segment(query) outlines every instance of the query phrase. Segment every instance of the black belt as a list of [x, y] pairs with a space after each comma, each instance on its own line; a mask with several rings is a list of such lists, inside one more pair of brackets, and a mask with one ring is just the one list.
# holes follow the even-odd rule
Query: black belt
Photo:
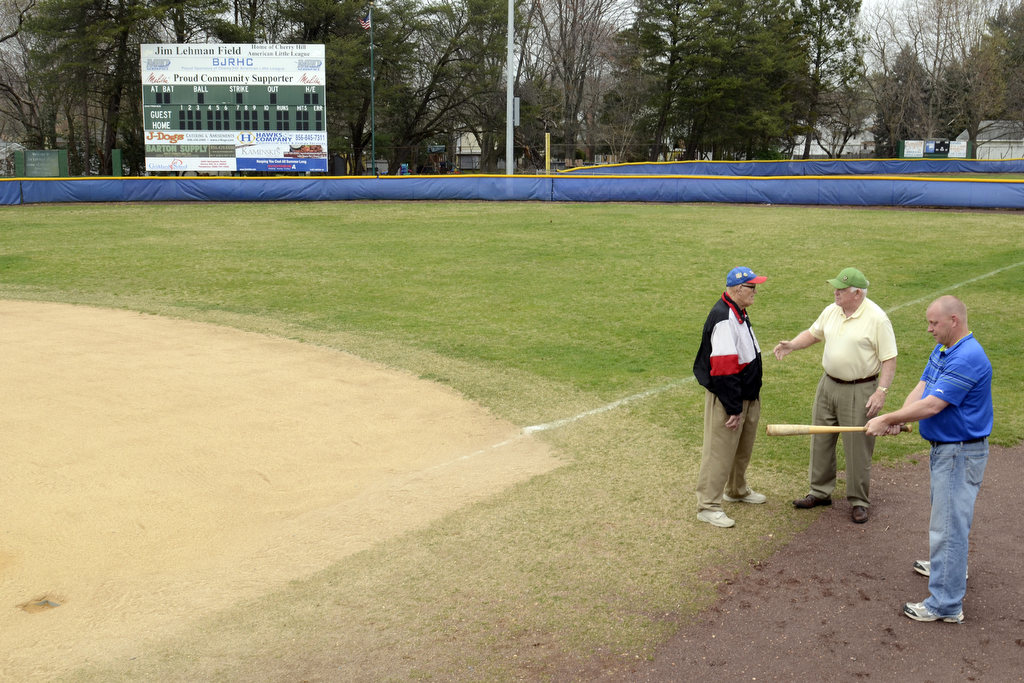
[[985, 436], [961, 441], [929, 441], [932, 447], [944, 445], [963, 445], [981, 442], [989, 437]]
[[872, 382], [876, 380], [878, 376], [877, 374], [868, 377], [852, 380], [844, 380], [836, 378], [826, 373], [826, 376], [833, 381], [840, 384], [858, 384]]

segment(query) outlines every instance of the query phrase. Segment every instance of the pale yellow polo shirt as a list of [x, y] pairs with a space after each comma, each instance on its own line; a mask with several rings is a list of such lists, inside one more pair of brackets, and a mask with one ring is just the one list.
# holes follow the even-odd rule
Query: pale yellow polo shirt
[[822, 366], [827, 374], [837, 379], [850, 381], [871, 376], [880, 372], [882, 362], [897, 356], [897, 346], [892, 326], [885, 312], [867, 297], [853, 315], [847, 318], [840, 307], [834, 303], [826, 307], [808, 330], [817, 340], [824, 340], [824, 349], [822, 357]]

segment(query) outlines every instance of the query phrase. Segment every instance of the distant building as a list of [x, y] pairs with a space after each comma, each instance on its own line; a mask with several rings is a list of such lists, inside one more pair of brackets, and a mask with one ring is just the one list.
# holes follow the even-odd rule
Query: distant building
[[481, 165], [482, 150], [477, 138], [473, 133], [467, 132], [463, 132], [458, 135], [455, 144], [455, 162], [458, 169], [465, 170], [478, 170]]
[[[990, 160], [1013, 159], [1024, 158], [1024, 122], [1000, 120], [987, 120], [981, 122], [975, 146], [977, 159]], [[969, 141], [968, 131], [964, 130], [956, 140]]]

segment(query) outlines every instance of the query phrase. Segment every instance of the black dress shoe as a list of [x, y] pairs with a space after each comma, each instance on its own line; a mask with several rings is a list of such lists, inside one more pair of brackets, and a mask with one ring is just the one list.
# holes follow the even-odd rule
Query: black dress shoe
[[868, 508], [858, 505], [851, 508], [851, 518], [854, 523], [862, 524], [869, 520]]
[[819, 506], [828, 506], [832, 504], [831, 498], [819, 498], [809, 493], [807, 496], [801, 499], [794, 500], [793, 504], [796, 508], [807, 509]]

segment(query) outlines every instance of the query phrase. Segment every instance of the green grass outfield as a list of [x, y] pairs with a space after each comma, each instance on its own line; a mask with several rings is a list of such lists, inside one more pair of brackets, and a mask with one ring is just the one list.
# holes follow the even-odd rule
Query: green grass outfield
[[[750, 312], [766, 358], [762, 422], [807, 422], [820, 366], [820, 346], [775, 362], [770, 349], [808, 326], [833, 296], [825, 280], [847, 265], [859, 266], [873, 283], [868, 295], [891, 313], [901, 356], [888, 408], [896, 408], [917, 380], [933, 342], [923, 321], [926, 304], [940, 294], [955, 293], [968, 304], [971, 326], [995, 366], [996, 444], [1011, 445], [1024, 439], [1024, 415], [1013, 398], [1024, 381], [1019, 321], [1024, 319], [1024, 217], [1021, 213], [704, 205], [360, 202], [330, 203], [21, 206], [0, 209], [0, 297], [100, 305], [212, 322], [343, 349], [447, 384], [523, 427], [551, 423], [642, 394], [625, 405], [540, 432], [567, 459], [565, 466], [452, 515], [427, 529], [389, 541], [258, 602], [228, 608], [197, 632], [109, 671], [85, 671], [82, 678], [172, 680], [414, 679], [471, 680], [541, 679], [576, 660], [645, 657], [715, 595], [715, 583], [772, 554], [816, 514], [794, 511], [788, 501], [806, 493], [807, 438], [759, 438], [749, 478], [770, 503], [736, 509], [737, 528], [725, 531], [696, 522], [693, 491], [701, 441], [703, 390], [692, 381], [691, 365], [705, 317], [732, 266], [746, 265], [769, 277]], [[923, 443], [916, 435], [879, 439], [875, 460], [891, 465], [923, 455]]]

